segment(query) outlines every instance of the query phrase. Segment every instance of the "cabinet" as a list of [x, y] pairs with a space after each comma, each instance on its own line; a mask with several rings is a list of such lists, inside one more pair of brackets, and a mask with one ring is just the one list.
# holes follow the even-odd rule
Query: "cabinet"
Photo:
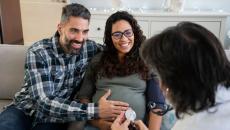
[[[147, 37], [148, 38], [160, 32], [170, 26], [173, 26], [182, 21], [190, 21], [201, 25], [205, 27], [217, 36], [224, 45], [224, 40], [226, 36], [226, 29], [225, 31], [227, 16], [230, 15], [225, 13], [205, 12], [189, 12], [179, 13], [159, 12], [149, 12], [143, 13], [137, 12], [133, 12], [134, 17], [136, 18], [144, 33]], [[92, 14], [92, 17], [90, 25], [89, 38], [101, 43], [103, 42], [104, 28], [106, 20], [109, 17], [110, 13], [105, 13], [101, 11], [96, 11], [92, 12], [91, 10]]]

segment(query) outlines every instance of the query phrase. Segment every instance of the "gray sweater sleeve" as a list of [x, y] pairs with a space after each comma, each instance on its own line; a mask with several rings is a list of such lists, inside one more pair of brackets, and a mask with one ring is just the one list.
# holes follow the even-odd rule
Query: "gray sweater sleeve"
[[94, 71], [96, 64], [98, 64], [99, 61], [101, 57], [101, 53], [100, 53], [96, 55], [91, 61], [88, 65], [86, 70], [80, 90], [78, 91], [76, 96], [74, 96], [78, 99], [87, 99], [92, 100], [92, 98], [96, 90], [95, 81], [96, 78], [94, 78], [98, 75], [95, 75]]

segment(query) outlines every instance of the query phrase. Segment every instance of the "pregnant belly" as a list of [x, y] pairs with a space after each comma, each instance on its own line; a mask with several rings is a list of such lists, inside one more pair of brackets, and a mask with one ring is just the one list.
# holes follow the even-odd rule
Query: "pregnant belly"
[[[146, 102], [144, 93], [139, 93], [129, 89], [121, 88], [123, 89], [114, 88], [110, 88], [112, 93], [108, 99], [108, 100], [112, 100], [123, 101], [129, 103], [130, 107], [135, 111], [137, 115], [137, 119], [139, 119], [143, 120], [145, 115], [146, 109]], [[98, 102], [98, 101], [102, 95], [103, 96], [105, 93], [105, 91], [103, 90], [97, 90], [94, 96], [93, 97], [93, 102]]]

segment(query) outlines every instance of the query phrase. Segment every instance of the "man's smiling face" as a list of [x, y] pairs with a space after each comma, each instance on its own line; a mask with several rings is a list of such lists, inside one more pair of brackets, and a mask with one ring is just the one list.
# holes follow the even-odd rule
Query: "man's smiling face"
[[63, 23], [60, 23], [58, 26], [58, 31], [60, 35], [60, 40], [59, 38], [60, 44], [66, 54], [78, 54], [83, 45], [88, 37], [89, 25], [89, 21], [86, 19], [79, 17], [70, 17], [69, 20]]

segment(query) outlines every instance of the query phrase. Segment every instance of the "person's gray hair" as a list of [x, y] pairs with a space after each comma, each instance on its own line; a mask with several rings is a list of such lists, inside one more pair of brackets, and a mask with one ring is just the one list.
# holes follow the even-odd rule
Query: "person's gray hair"
[[61, 22], [65, 22], [68, 21], [71, 16], [76, 17], [80, 17], [85, 19], [89, 21], [90, 21], [91, 14], [90, 13], [88, 9], [82, 5], [81, 4], [73, 3], [74, 4], [69, 4], [63, 7], [62, 11]]

